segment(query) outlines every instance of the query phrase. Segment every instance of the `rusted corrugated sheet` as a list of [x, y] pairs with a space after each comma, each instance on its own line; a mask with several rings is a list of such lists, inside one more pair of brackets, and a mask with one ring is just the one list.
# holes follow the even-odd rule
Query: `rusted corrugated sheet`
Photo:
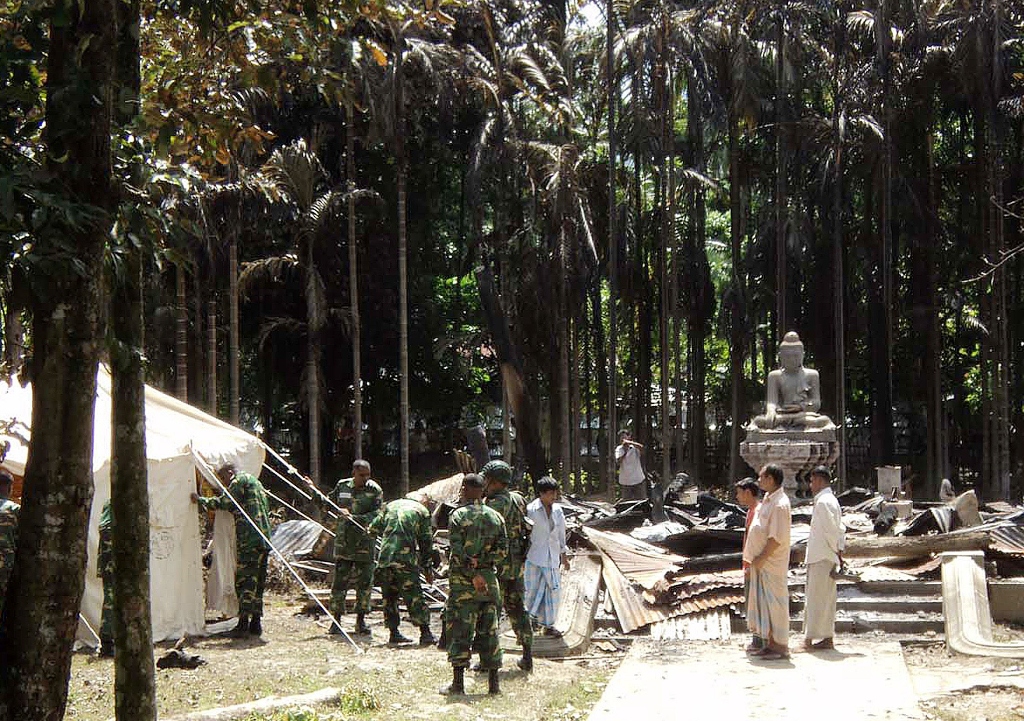
[[678, 563], [685, 562], [686, 558], [667, 553], [664, 549], [620, 533], [609, 533], [585, 526], [582, 530], [586, 538], [598, 548], [616, 567], [621, 573], [631, 581], [639, 584], [646, 589], [653, 589], [660, 580], [664, 579], [667, 572], [678, 567]]
[[1017, 525], [1008, 525], [994, 529], [991, 533], [992, 540], [991, 547], [994, 550], [1004, 554], [1016, 556], [1024, 556], [1024, 528]]

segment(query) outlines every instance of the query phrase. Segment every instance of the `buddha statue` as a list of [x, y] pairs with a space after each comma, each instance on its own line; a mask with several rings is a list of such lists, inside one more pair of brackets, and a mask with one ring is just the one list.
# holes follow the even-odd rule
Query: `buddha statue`
[[767, 381], [767, 394], [766, 413], [753, 419], [749, 430], [780, 430], [809, 431], [836, 428], [830, 418], [817, 412], [821, 406], [819, 373], [803, 366], [804, 347], [797, 333], [791, 331], [786, 334], [779, 347], [778, 358], [781, 368], [770, 372]]

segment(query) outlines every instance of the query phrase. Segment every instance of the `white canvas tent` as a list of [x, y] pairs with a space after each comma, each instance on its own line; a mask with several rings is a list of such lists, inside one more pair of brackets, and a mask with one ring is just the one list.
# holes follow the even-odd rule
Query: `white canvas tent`
[[[197, 507], [189, 499], [195, 488], [195, 453], [214, 467], [232, 461], [240, 471], [259, 475], [264, 459], [264, 448], [257, 438], [148, 386], [145, 390], [145, 403], [151, 535], [151, 592], [154, 641], [203, 632], [206, 604], [230, 615], [236, 608], [231, 581], [234, 567], [233, 525], [228, 513], [217, 513], [214, 564], [210, 576], [212, 597], [205, 605]], [[93, 470], [95, 490], [89, 525], [86, 585], [81, 611], [89, 625], [98, 632], [102, 602], [102, 585], [96, 570], [99, 514], [110, 493], [111, 414], [111, 381], [108, 369], [101, 364], [98, 372], [94, 430]], [[0, 419], [18, 422], [13, 432], [26, 438], [31, 436], [32, 387], [21, 387], [16, 380], [10, 383], [0, 382]], [[11, 447], [3, 466], [18, 475], [23, 475], [29, 449], [15, 436], [0, 436], [0, 440], [10, 440]], [[80, 627], [79, 638], [93, 646], [97, 641], [87, 629]], [[231, 597], [222, 598], [221, 589]]]

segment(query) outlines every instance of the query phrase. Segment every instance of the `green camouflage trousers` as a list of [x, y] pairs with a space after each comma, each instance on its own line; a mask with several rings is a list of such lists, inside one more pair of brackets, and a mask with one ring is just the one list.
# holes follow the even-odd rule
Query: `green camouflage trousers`
[[422, 587], [420, 583], [418, 569], [391, 567], [377, 568], [376, 575], [383, 596], [385, 625], [390, 629], [397, 629], [400, 623], [399, 598], [405, 601], [412, 623], [419, 628], [429, 623], [429, 613], [424, 600]]
[[244, 549], [238, 555], [235, 579], [235, 589], [239, 604], [239, 615], [263, 616], [263, 597], [269, 557], [269, 551], [265, 547], [256, 549]]
[[505, 579], [499, 578], [504, 610], [508, 617], [517, 639], [524, 648], [532, 647], [533, 634], [531, 617], [526, 611], [524, 599], [525, 593], [524, 580], [521, 576], [517, 578]]
[[330, 611], [336, 617], [345, 614], [345, 603], [350, 577], [354, 577], [356, 594], [355, 612], [360, 613], [369, 613], [374, 574], [374, 564], [372, 560], [366, 561], [357, 561], [349, 559], [335, 558], [335, 574], [331, 591]]
[[496, 599], [477, 593], [471, 584], [460, 583], [454, 577], [451, 581], [449, 596], [445, 609], [444, 619], [448, 641], [448, 660], [453, 667], [469, 667], [472, 650], [479, 654], [481, 668], [490, 670], [501, 668], [502, 656], [498, 635], [498, 622], [500, 598]]
[[106, 645], [112, 645], [114, 640], [113, 623], [114, 593], [114, 580], [112, 574], [103, 574], [102, 578], [103, 598], [99, 633], [101, 644]]

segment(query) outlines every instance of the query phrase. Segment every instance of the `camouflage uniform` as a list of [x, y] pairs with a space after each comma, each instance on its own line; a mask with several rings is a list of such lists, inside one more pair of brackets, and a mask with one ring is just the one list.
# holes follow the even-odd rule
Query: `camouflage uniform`
[[114, 561], [112, 539], [112, 518], [111, 501], [107, 500], [102, 507], [99, 524], [99, 538], [97, 564], [97, 574], [102, 580], [103, 597], [99, 635], [102, 648], [112, 648], [114, 640], [113, 625], [114, 591]]
[[398, 602], [400, 597], [405, 600], [412, 623], [421, 629], [429, 624], [429, 611], [426, 606], [419, 577], [421, 572], [429, 569], [432, 545], [431, 518], [427, 507], [416, 501], [404, 498], [389, 502], [369, 525], [367, 530], [374, 536], [381, 535], [381, 544], [376, 573], [384, 601], [385, 625], [392, 630], [398, 629], [400, 621]]
[[[501, 668], [502, 655], [498, 637], [498, 605], [502, 603], [496, 570], [504, 565], [507, 552], [507, 540], [504, 521], [496, 511], [480, 503], [462, 505], [453, 512], [449, 520], [450, 548], [449, 599], [445, 610], [448, 640], [448, 659], [454, 668], [468, 667], [472, 648], [479, 651], [481, 668], [489, 670]], [[484, 592], [477, 592], [472, 581], [479, 574], [487, 584]]]
[[[238, 599], [240, 616], [263, 616], [263, 596], [270, 550], [260, 533], [269, 539], [271, 532], [268, 496], [261, 482], [250, 474], [239, 471], [227, 488], [228, 493], [214, 498], [199, 498], [199, 505], [204, 510], [230, 510], [235, 514], [236, 548], [237, 561], [235, 580], [235, 588]], [[234, 498], [259, 529], [259, 533], [229, 498]]]
[[501, 566], [497, 569], [504, 609], [520, 644], [525, 648], [532, 647], [533, 636], [531, 619], [525, 608], [524, 596], [525, 592], [523, 566], [526, 549], [522, 541], [527, 535], [527, 526], [525, 520], [526, 501], [520, 493], [503, 488], [485, 499], [486, 505], [500, 514], [504, 520], [508, 539], [508, 552]]
[[[331, 591], [330, 611], [336, 617], [345, 613], [345, 603], [350, 577], [355, 575], [356, 601], [355, 612], [369, 613], [374, 571], [374, 546], [372, 538], [361, 529], [340, 516], [337, 521], [334, 551], [335, 573]], [[331, 493], [325, 496], [317, 490], [318, 501], [327, 508], [331, 507], [325, 499], [329, 499], [336, 505], [351, 512], [352, 518], [365, 528], [377, 515], [382, 505], [383, 490], [374, 480], [368, 479], [362, 489], [355, 489], [352, 477], [339, 481]]]
[[0, 501], [0, 615], [2, 615], [7, 588], [13, 567], [18, 535], [18, 516], [21, 506], [3, 497]]

